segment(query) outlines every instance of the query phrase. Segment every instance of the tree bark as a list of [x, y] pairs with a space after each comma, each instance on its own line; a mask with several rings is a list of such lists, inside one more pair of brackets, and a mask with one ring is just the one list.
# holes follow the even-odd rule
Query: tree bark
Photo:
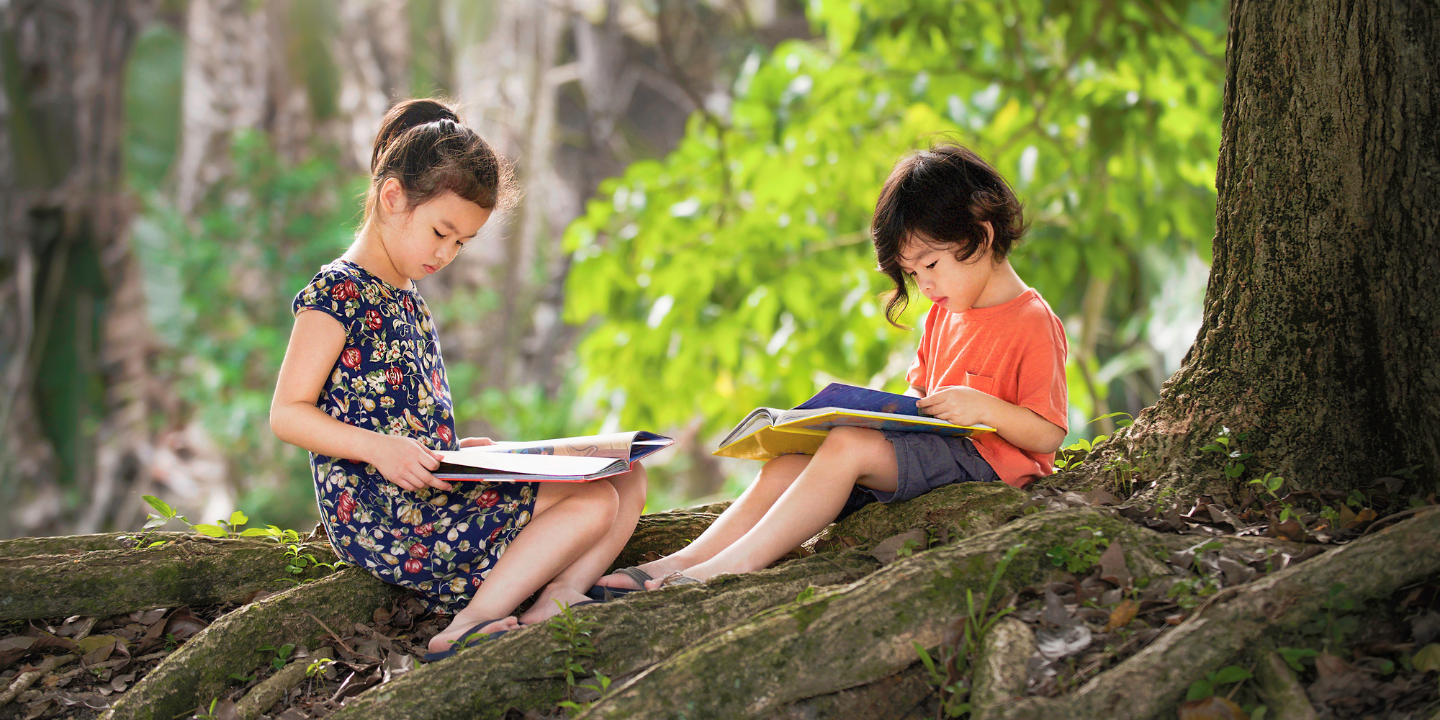
[[1411, 491], [1435, 489], [1440, 467], [1440, 279], [1440, 12], [1432, 3], [1300, 2], [1289, 0], [1239, 0], [1231, 9], [1214, 258], [1201, 330], [1181, 369], [1165, 384], [1158, 402], [1085, 467], [1093, 480], [1099, 466], [1123, 452], [1161, 486], [1231, 496], [1236, 485], [1222, 476], [1220, 456], [1199, 452], [1224, 427], [1249, 434], [1241, 444], [1255, 475], [1272, 470], [1303, 489], [1351, 489], [1398, 469], [1419, 465], [1427, 469]]
[[[0, 559], [0, 574], [6, 578], [5, 589], [0, 592], [0, 620], [58, 617], [81, 615], [102, 617], [156, 607], [207, 605], [240, 600], [253, 590], [278, 590], [326, 575], [329, 571], [309, 563], [301, 574], [288, 573], [289, 551], [284, 545], [248, 540], [221, 540], [190, 536], [171, 540], [161, 547], [131, 550], [97, 550], [78, 555], [50, 555]], [[297, 553], [333, 562], [334, 556], [328, 544], [297, 545]]]

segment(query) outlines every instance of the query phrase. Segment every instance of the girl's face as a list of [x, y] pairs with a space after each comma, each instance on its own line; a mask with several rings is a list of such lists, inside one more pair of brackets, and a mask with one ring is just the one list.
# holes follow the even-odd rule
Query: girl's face
[[411, 280], [419, 280], [446, 267], [472, 241], [490, 217], [492, 212], [449, 191], [406, 212], [404, 191], [393, 177], [381, 189], [380, 202], [387, 214], [386, 231], [382, 237], [388, 255], [399, 274]]
[[902, 247], [898, 261], [901, 269], [915, 280], [918, 289], [925, 297], [949, 312], [960, 313], [973, 309], [981, 298], [996, 270], [988, 245], [963, 262], [956, 259], [954, 250], [946, 246], [935, 246], [913, 236]]

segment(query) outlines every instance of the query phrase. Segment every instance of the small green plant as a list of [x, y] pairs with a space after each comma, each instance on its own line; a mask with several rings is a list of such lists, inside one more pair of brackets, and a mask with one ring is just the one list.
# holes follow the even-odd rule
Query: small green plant
[[283, 669], [296, 648], [294, 644], [288, 643], [278, 647], [266, 645], [257, 649], [262, 652], [269, 652], [274, 653], [274, 657], [270, 658], [269, 663], [274, 670], [278, 670]]
[[1327, 596], [1320, 604], [1325, 611], [1324, 618], [1317, 617], [1305, 626], [1302, 630], [1320, 635], [1325, 646], [1343, 647], [1347, 638], [1359, 629], [1359, 617], [1356, 613], [1363, 609], [1363, 603], [1358, 603], [1354, 600], [1340, 597], [1347, 587], [1342, 583], [1335, 583], [1329, 588]]
[[307, 678], [313, 678], [326, 672], [336, 661], [330, 658], [326, 658], [322, 657], [315, 660], [307, 666], [305, 674]]
[[796, 603], [803, 603], [813, 599], [816, 593], [816, 590], [814, 586], [807, 586], [798, 593], [796, 599]]
[[1203, 577], [1188, 578], [1176, 581], [1167, 591], [1167, 597], [1174, 599], [1177, 605], [1186, 610], [1192, 609], [1200, 605], [1204, 598], [1211, 596], [1220, 590], [1220, 586], [1217, 581], [1211, 578]]
[[1298, 648], [1280, 647], [1275, 650], [1289, 667], [1296, 672], [1300, 672], [1304, 670], [1306, 666], [1301, 661], [1318, 656], [1318, 651], [1307, 648]]
[[342, 566], [344, 562], [326, 563], [319, 560], [311, 553], [302, 551], [301, 545], [292, 544], [287, 547], [287, 563], [286, 568], [287, 572], [297, 575], [302, 574], [311, 567], [317, 567], [335, 570], [338, 566]]
[[[576, 616], [568, 604], [555, 600], [561, 611], [547, 622], [552, 638], [561, 644], [564, 655], [561, 668], [557, 675], [564, 677], [567, 685], [567, 698], [560, 705], [573, 717], [587, 709], [591, 703], [582, 703], [575, 700], [573, 692], [577, 686], [585, 686], [578, 682], [587, 678], [587, 672], [582, 661], [595, 655], [597, 651], [591, 640], [591, 634], [598, 621]], [[594, 679], [601, 693], [608, 692], [610, 680], [595, 672]]]
[[1201, 452], [1212, 452], [1222, 454], [1225, 463], [1224, 472], [1225, 476], [1232, 479], [1237, 479], [1243, 475], [1246, 468], [1244, 461], [1254, 455], [1243, 451], [1240, 445], [1249, 436], [1245, 433], [1236, 433], [1232, 436], [1231, 430], [1223, 425], [1221, 430], [1213, 442], [1201, 448]]
[[1077, 529], [1087, 534], [1067, 544], [1053, 547], [1045, 552], [1054, 566], [1065, 568], [1068, 572], [1075, 573], [1086, 572], [1098, 562], [1103, 551], [1103, 547], [1106, 543], [1103, 531], [1089, 526], [1082, 526]]
[[255, 679], [255, 675], [244, 675], [240, 673], [230, 673], [227, 677], [229, 679], [242, 684], [251, 682]]
[[920, 659], [930, 677], [930, 682], [940, 694], [940, 716], [954, 718], [968, 713], [973, 709], [968, 702], [969, 686], [965, 683], [965, 678], [984, 638], [999, 620], [1013, 611], [1013, 606], [990, 612], [999, 581], [1014, 558], [1026, 545], [1018, 544], [1010, 547], [1002, 557], [991, 576], [984, 595], [977, 601], [971, 589], [966, 588], [966, 615], [962, 617], [958, 637], [954, 643], [942, 643], [935, 658], [917, 641], [914, 646]]
[[1213, 672], [1207, 673], [1204, 678], [1191, 684], [1187, 693], [1186, 700], [1198, 700], [1214, 695], [1219, 686], [1232, 684], [1251, 679], [1253, 675], [1250, 671], [1237, 665], [1230, 665]]
[[218, 720], [216, 709], [218, 705], [219, 698], [213, 698], [207, 709], [200, 710], [192, 716], [197, 720]]
[[[1285, 484], [1285, 478], [1267, 471], [1263, 477], [1250, 480], [1249, 484], [1256, 485], [1275, 502], [1279, 503], [1281, 510], [1279, 516], [1279, 522], [1286, 522], [1294, 513], [1293, 505], [1282, 500], [1280, 493]], [[1338, 519], [1338, 510], [1335, 515]]]

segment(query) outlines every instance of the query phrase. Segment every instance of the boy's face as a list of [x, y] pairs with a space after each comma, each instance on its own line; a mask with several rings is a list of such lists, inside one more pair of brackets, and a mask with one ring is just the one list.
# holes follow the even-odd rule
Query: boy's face
[[912, 235], [901, 248], [899, 263], [902, 270], [914, 279], [920, 292], [928, 299], [948, 312], [961, 313], [971, 310], [982, 296], [996, 270], [988, 245], [963, 262], [956, 259], [954, 249], [947, 245], [936, 245]]

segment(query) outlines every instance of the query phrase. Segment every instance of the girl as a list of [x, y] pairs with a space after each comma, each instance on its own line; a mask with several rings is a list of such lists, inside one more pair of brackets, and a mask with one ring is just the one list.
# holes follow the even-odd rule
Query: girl
[[[556, 600], [575, 605], [616, 556], [633, 531], [644, 504], [647, 477], [641, 467], [609, 480], [586, 483], [445, 483], [430, 473], [439, 466], [436, 450], [456, 450], [452, 404], [435, 327], [415, 282], [446, 267], [474, 239], [495, 208], [511, 199], [508, 165], [443, 102], [421, 99], [399, 103], [385, 116], [375, 142], [362, 226], [348, 252], [322, 269], [294, 300], [295, 323], [272, 402], [271, 425], [278, 438], [309, 450], [321, 518], [339, 555], [386, 581], [415, 590], [434, 610], [456, 612], [451, 625], [429, 642], [435, 657], [450, 653], [455, 642], [474, 633], [489, 636], [555, 615]], [[536, 590], [542, 591], [528, 612], [517, 618], [510, 613]], [[491, 444], [487, 438], [464, 438], [458, 447]]]
[[754, 483], [695, 541], [674, 555], [604, 577], [600, 583], [620, 591], [708, 580], [717, 574], [750, 572], [770, 565], [841, 515], [867, 503], [903, 501], [953, 482], [1000, 480], [1017, 487], [1052, 472], [1053, 455], [1067, 432], [1067, 396], [1064, 368], [1067, 344], [1062, 324], [1039, 294], [1020, 279], [1006, 258], [1025, 230], [1020, 205], [1005, 181], [990, 166], [966, 148], [948, 145], [906, 156], [893, 169], [882, 190], [873, 219], [874, 243], [880, 267], [896, 285], [885, 312], [892, 325], [907, 305], [910, 281], [933, 303], [926, 316], [918, 353], [905, 378], [924, 412], [959, 425], [988, 424], [997, 430], [969, 440], [921, 433], [899, 433], [847, 427], [832, 430], [814, 456], [786, 455], [767, 462]]

